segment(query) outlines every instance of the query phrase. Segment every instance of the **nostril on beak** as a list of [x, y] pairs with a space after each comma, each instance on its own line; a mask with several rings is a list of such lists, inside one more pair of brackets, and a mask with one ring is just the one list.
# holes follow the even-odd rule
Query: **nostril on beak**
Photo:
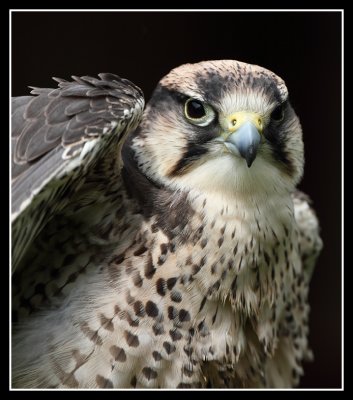
[[236, 119], [232, 119], [231, 123], [233, 127], [234, 126], [235, 126], [237, 122], [237, 120]]

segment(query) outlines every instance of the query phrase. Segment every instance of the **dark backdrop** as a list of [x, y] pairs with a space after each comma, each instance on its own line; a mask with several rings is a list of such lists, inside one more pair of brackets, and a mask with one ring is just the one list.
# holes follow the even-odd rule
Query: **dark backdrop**
[[96, 12], [13, 12], [12, 20], [12, 96], [24, 95], [29, 93], [27, 85], [52, 87], [51, 76], [68, 78], [72, 75], [94, 75], [100, 72], [111, 72], [130, 79], [142, 88], [147, 99], [160, 78], [174, 67], [183, 63], [214, 59], [233, 59], [261, 65], [272, 70], [285, 80], [289, 89], [291, 101], [302, 122], [304, 134], [306, 161], [305, 175], [300, 187], [312, 197], [321, 223], [324, 248], [311, 283], [310, 301], [312, 310], [310, 324], [310, 342], [315, 354], [315, 361], [305, 365], [305, 374], [300, 387], [332, 388], [341, 386], [341, 13], [335, 12], [198, 12], [106, 12], [102, 13]]

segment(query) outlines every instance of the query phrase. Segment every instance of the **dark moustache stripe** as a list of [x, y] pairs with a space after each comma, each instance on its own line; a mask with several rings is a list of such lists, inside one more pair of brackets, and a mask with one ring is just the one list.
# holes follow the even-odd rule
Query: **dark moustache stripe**
[[192, 166], [192, 164], [208, 151], [206, 147], [198, 145], [190, 145], [185, 151], [185, 152], [182, 156], [182, 157], [179, 161], [168, 174], [170, 177], [183, 175], [183, 174], [187, 173]]
[[175, 192], [165, 187], [158, 184], [145, 176], [138, 168], [133, 150], [130, 146], [132, 140], [128, 140], [124, 145], [122, 151], [122, 156], [124, 164], [122, 171], [122, 177], [129, 196], [137, 201], [141, 209], [143, 216], [148, 219], [156, 215], [156, 227], [162, 230], [170, 240], [177, 236], [181, 244], [188, 238], [185, 235], [185, 229], [193, 215], [194, 211], [187, 199], [187, 193], [180, 194], [176, 197]]
[[264, 135], [271, 145], [272, 153], [274, 160], [279, 162], [284, 172], [291, 176], [295, 175], [295, 167], [286, 148], [286, 144], [288, 140], [287, 133], [288, 129], [287, 126], [290, 122], [295, 116], [294, 111], [287, 100], [284, 104], [284, 118], [283, 122], [278, 122], [272, 121], [264, 131]]

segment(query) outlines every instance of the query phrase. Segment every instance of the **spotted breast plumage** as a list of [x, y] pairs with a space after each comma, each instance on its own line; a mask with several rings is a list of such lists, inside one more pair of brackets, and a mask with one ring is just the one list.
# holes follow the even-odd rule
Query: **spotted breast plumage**
[[113, 74], [100, 74], [98, 78], [74, 76], [72, 81], [59, 80], [57, 89], [34, 89], [31, 96], [13, 98], [12, 107], [13, 154], [12, 301], [12, 386], [20, 388], [195, 388], [291, 387], [297, 385], [303, 372], [302, 361], [312, 357], [308, 342], [308, 288], [313, 268], [322, 246], [317, 219], [307, 196], [295, 189], [303, 174], [304, 157], [301, 125], [288, 100], [288, 92], [283, 80], [265, 68], [232, 60], [217, 60], [183, 65], [173, 70], [160, 81], [145, 109], [142, 91], [132, 83]]

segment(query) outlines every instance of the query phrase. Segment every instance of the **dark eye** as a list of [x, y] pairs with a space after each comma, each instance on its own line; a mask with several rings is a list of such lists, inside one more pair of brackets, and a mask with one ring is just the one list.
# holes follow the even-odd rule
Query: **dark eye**
[[282, 105], [278, 105], [272, 112], [271, 115], [271, 119], [278, 122], [282, 120], [284, 116], [284, 112], [283, 107]]
[[185, 111], [186, 109], [186, 116], [191, 119], [198, 119], [203, 118], [206, 114], [206, 112], [204, 106], [200, 101], [191, 99], [186, 103]]
[[212, 107], [207, 104], [200, 101], [200, 100], [190, 98], [185, 102], [184, 111], [185, 115], [189, 122], [195, 125], [202, 126], [206, 126], [210, 124], [214, 120], [216, 116], [215, 112]]

